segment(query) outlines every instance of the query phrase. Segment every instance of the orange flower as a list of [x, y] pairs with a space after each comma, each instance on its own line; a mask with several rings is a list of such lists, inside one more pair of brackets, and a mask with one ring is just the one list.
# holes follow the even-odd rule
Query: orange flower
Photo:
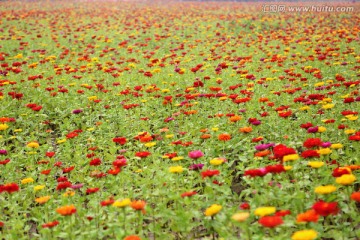
[[242, 127], [244, 128], [240, 128], [239, 131], [243, 133], [248, 133], [252, 132], [253, 128], [252, 130], [252, 127]]
[[141, 238], [139, 236], [135, 235], [130, 235], [126, 237], [122, 240], [141, 240]]
[[264, 157], [272, 153], [271, 152], [270, 150], [262, 150], [264, 151], [260, 151], [255, 153], [255, 157]]
[[231, 139], [231, 135], [226, 133], [222, 134], [221, 133], [218, 137], [218, 140], [223, 141], [229, 141]]
[[145, 214], [145, 208], [144, 210], [146, 203], [146, 202], [142, 200], [134, 200], [130, 205], [133, 209], [138, 211], [142, 211], [143, 214]]
[[269, 99], [265, 97], [261, 98], [260, 97], [259, 102], [265, 102], [269, 101]]
[[242, 119], [242, 117], [237, 115], [233, 116], [229, 118], [230, 122], [236, 122]]
[[57, 209], [56, 208], [56, 212], [57, 212], [62, 215], [65, 216], [71, 215], [75, 213], [76, 213], [76, 209], [74, 205], [67, 205], [69, 206], [64, 206]]
[[211, 135], [209, 134], [204, 134], [199, 138], [203, 139], [207, 139], [211, 137]]
[[319, 218], [319, 215], [315, 212], [316, 211], [312, 209], [310, 210], [309, 210], [303, 213], [298, 214], [297, 217], [297, 223], [304, 222], [317, 222]]
[[352, 171], [359, 170], [360, 169], [360, 165], [351, 165], [347, 166], [344, 167], [350, 168]]
[[353, 192], [351, 195], [351, 199], [355, 201], [360, 202], [360, 192]]
[[145, 142], [149, 142], [153, 140], [152, 136], [148, 135], [146, 136], [144, 136], [140, 138], [140, 142], [145, 143]]

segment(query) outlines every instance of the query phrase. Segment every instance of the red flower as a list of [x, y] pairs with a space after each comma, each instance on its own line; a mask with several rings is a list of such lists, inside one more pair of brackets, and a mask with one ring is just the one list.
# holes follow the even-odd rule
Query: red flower
[[339, 168], [335, 168], [332, 173], [332, 176], [335, 177], [340, 177], [345, 174], [350, 174], [351, 172], [351, 170], [347, 168], [341, 168], [337, 167]]
[[116, 167], [115, 168], [108, 170], [108, 173], [112, 175], [118, 175], [116, 174], [120, 173], [121, 169]]
[[60, 223], [57, 221], [52, 221], [54, 222], [50, 222], [48, 223], [42, 224], [42, 228], [51, 228], [56, 226]]
[[270, 165], [265, 167], [266, 171], [266, 172], [271, 173], [279, 173], [284, 172], [286, 171], [283, 165], [279, 164], [275, 165]]
[[15, 183], [7, 183], [9, 184], [1, 185], [0, 186], [0, 193], [4, 192], [13, 193], [19, 191], [19, 186]]
[[71, 182], [65, 181], [66, 182], [62, 182], [58, 183], [56, 190], [60, 190], [68, 188], [72, 186]]
[[10, 162], [10, 159], [6, 159], [2, 161], [0, 161], [0, 165], [5, 165]]
[[291, 211], [289, 210], [280, 210], [276, 212], [275, 215], [275, 216], [279, 216], [282, 217], [288, 215], [292, 214], [291, 213]]
[[93, 159], [90, 161], [90, 166], [99, 166], [101, 163], [102, 162], [101, 159], [97, 158]]
[[149, 152], [138, 152], [134, 155], [141, 158], [145, 158], [149, 156], [150, 155], [152, 154]]
[[64, 182], [68, 181], [68, 178], [64, 176], [65, 177], [61, 177], [57, 178], [57, 182]]
[[218, 170], [208, 170], [201, 172], [202, 178], [211, 177], [216, 176], [214, 175], [219, 175], [220, 173], [220, 171]]
[[121, 145], [124, 145], [127, 141], [125, 137], [114, 137], [112, 141]]
[[310, 148], [319, 147], [321, 146], [322, 142], [320, 138], [310, 138], [306, 140], [305, 141], [303, 144], [304, 147], [310, 149]]
[[0, 221], [0, 227], [1, 229], [4, 225], [4, 223]]
[[50, 158], [52, 158], [55, 154], [55, 152], [46, 152], [46, 154], [45, 155]]
[[244, 172], [244, 176], [256, 177], [257, 176], [261, 177], [266, 175], [268, 173], [266, 169], [267, 168], [264, 168], [260, 169], [251, 169], [247, 170]]
[[109, 199], [108, 199], [104, 201], [103, 201], [100, 203], [102, 207], [103, 206], [108, 206], [114, 203], [115, 201], [115, 200], [111, 198]]
[[79, 135], [75, 132], [72, 132], [66, 135], [67, 140], [68, 139], [74, 138], [78, 136]]
[[51, 171], [51, 169], [47, 169], [40, 172], [40, 173], [44, 175], [49, 175]]
[[302, 128], [307, 129], [314, 126], [313, 125], [313, 124], [309, 122], [308, 123], [302, 124], [299, 126]]
[[320, 156], [320, 154], [315, 150], [306, 150], [302, 152], [301, 155], [302, 158], [309, 158], [314, 157], [319, 158]]
[[76, 166], [70, 166], [72, 167], [65, 168], [63, 169], [63, 173], [68, 173], [72, 171], [75, 167]]
[[86, 190], [86, 194], [92, 194], [97, 192], [98, 190], [99, 192], [99, 188], [89, 188]]
[[336, 202], [325, 202], [321, 200], [317, 202], [312, 206], [312, 209], [314, 209], [316, 213], [322, 216], [334, 215], [338, 213], [339, 212], [338, 203]]
[[263, 216], [265, 217], [261, 217], [258, 222], [263, 226], [266, 227], [273, 228], [279, 225], [283, 224], [283, 221], [281, 217], [279, 216]]
[[197, 194], [197, 192], [193, 191], [189, 191], [191, 192], [185, 192], [181, 194], [182, 199], [183, 198], [192, 196]]
[[250, 207], [249, 203], [245, 202], [241, 204], [240, 203], [240, 207], [239, 205], [240, 209], [246, 210], [250, 209]]
[[118, 159], [119, 155], [115, 161], [113, 161], [113, 166], [116, 168], [120, 168], [127, 165], [127, 160], [122, 156], [120, 156], [124, 158], [119, 158]]
[[282, 160], [284, 156], [294, 154], [296, 154], [296, 152], [293, 148], [289, 148], [286, 146], [282, 144], [280, 144], [276, 146], [273, 149], [275, 158], [278, 159]]

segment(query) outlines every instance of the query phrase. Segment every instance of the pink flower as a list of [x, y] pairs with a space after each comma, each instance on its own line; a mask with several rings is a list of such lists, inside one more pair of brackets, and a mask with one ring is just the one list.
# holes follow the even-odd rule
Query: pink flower
[[193, 159], [197, 159], [205, 155], [199, 150], [195, 150], [190, 152], [189, 151], [188, 156]]

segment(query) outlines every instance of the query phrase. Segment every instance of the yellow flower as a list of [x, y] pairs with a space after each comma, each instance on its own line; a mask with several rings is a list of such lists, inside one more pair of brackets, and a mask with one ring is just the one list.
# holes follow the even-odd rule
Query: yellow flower
[[274, 207], [260, 207], [256, 209], [254, 213], [257, 216], [261, 216], [261, 217], [272, 214], [276, 212], [276, 208]]
[[293, 240], [312, 240], [317, 238], [317, 232], [311, 229], [310, 230], [306, 229], [307, 230], [301, 230], [294, 233], [291, 238]]
[[318, 127], [318, 132], [322, 133], [326, 131], [326, 128], [321, 126]]
[[68, 197], [73, 196], [75, 195], [75, 191], [71, 190], [67, 190], [63, 195], [64, 197]]
[[32, 148], [38, 148], [39, 147], [39, 143], [38, 143], [34, 141], [30, 142], [27, 144], [27, 147]]
[[173, 138], [174, 136], [174, 134], [169, 134], [164, 136], [166, 137], [164, 138]]
[[334, 149], [338, 149], [343, 148], [343, 145], [340, 143], [335, 143], [337, 144], [332, 144], [330, 148]]
[[314, 192], [318, 194], [328, 194], [333, 192], [336, 191], [337, 188], [333, 185], [328, 185], [324, 186], [319, 186], [315, 188]]
[[181, 166], [173, 166], [169, 168], [169, 172], [174, 173], [179, 173], [183, 172], [183, 167]]
[[152, 147], [156, 145], [156, 142], [149, 142], [144, 145], [147, 147]]
[[218, 166], [216, 165], [220, 165], [225, 162], [224, 161], [223, 159], [216, 158], [211, 160], [210, 159], [210, 164], [213, 165]]
[[331, 153], [332, 151], [331, 152], [330, 148], [323, 148], [318, 150], [317, 149], [317, 153], [321, 155], [327, 155]]
[[358, 116], [357, 116], [351, 115], [353, 116], [348, 116], [350, 117], [346, 116], [348, 120], [353, 121], [357, 120], [358, 118]]
[[131, 200], [129, 198], [125, 198], [127, 199], [119, 200], [115, 201], [112, 205], [112, 206], [120, 208], [125, 207], [131, 204]]
[[178, 156], [171, 159], [173, 161], [178, 161], [184, 159], [184, 157], [180, 156]]
[[336, 105], [334, 104], [325, 104], [327, 105], [323, 105], [322, 108], [326, 110], [326, 109], [330, 109], [334, 107]]
[[60, 144], [66, 142], [66, 139], [61, 139], [57, 141], [57, 144]]
[[243, 222], [247, 220], [249, 218], [250, 214], [247, 212], [241, 212], [234, 214], [232, 217], [232, 219], [238, 222]]
[[343, 185], [351, 185], [355, 180], [356, 182], [356, 178], [355, 175], [351, 174], [345, 174], [337, 178], [336, 179], [336, 183]]
[[14, 132], [22, 132], [24, 130], [20, 129], [15, 129]]
[[288, 171], [292, 169], [292, 166], [284, 166], [284, 168], [287, 172]]
[[0, 131], [2, 131], [7, 129], [10, 127], [6, 124], [0, 124]]
[[311, 166], [313, 168], [319, 168], [323, 166], [324, 164], [324, 162], [318, 161], [309, 161], [308, 164], [308, 166]]
[[306, 111], [310, 109], [310, 107], [309, 106], [305, 106], [298, 109], [301, 111]]
[[212, 127], [212, 131], [216, 132], [217, 131], [220, 129], [218, 127], [214, 127], [213, 129]]
[[40, 204], [43, 204], [47, 202], [51, 197], [49, 196], [45, 196], [37, 198], [36, 197], [35, 201]]
[[289, 154], [291, 155], [287, 155], [283, 157], [283, 161], [286, 162], [287, 161], [291, 161], [298, 160], [299, 159], [299, 155], [297, 154]]
[[20, 181], [22, 182], [20, 183], [25, 184], [34, 182], [34, 179], [32, 178], [26, 178]]
[[344, 130], [345, 134], [349, 134], [347, 135], [355, 133], [357, 131], [354, 129], [346, 129], [345, 132]]
[[43, 189], [44, 187], [45, 189], [45, 185], [38, 185], [34, 187], [34, 191], [38, 191]]
[[222, 206], [217, 204], [214, 204], [212, 205], [208, 208], [206, 209], [204, 213], [206, 217], [207, 216], [213, 216], [217, 214], [222, 208]]
[[92, 97], [88, 97], [88, 99], [89, 101], [93, 101], [97, 99], [97, 96], [90, 96]]

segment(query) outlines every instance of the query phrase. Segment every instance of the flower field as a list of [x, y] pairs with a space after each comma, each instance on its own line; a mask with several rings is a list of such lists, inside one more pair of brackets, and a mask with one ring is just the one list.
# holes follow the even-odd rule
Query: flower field
[[238, 239], [347, 240], [360, 238], [360, 126], [358, 117], [360, 109], [360, 3], [351, 3], [355, 11], [336, 13], [332, 12], [272, 13], [263, 12], [261, 3], [209, 2], [205, 3], [193, 2], [54, 1], [12, 2], [0, 1], [0, 239]]

